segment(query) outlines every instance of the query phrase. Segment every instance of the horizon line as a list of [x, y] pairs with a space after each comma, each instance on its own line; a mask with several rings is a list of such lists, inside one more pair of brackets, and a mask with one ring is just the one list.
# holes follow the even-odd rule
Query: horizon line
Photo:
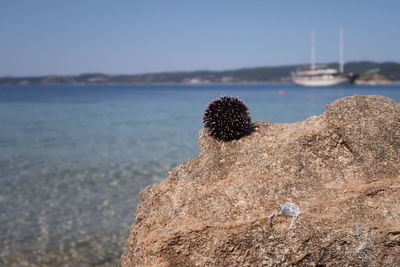
[[[83, 72], [75, 74], [52, 74], [30, 75], [4, 75], [0, 76], [0, 79], [5, 78], [29, 78], [52, 77], [67, 77], [87, 75], [95, 75], [118, 76], [123, 76], [127, 75], [132, 76], [148, 75], [153, 74], [162, 74], [181, 73], [204, 72], [217, 72], [236, 71], [249, 69], [266, 68], [288, 67], [293, 66], [306, 66], [311, 64], [309, 63], [297, 63], [293, 64], [271, 65], [258, 66], [248, 67], [241, 67], [228, 69], [218, 70], [207, 69], [187, 70], [170, 70], [153, 72], [131, 73], [117, 73], [113, 74], [102, 72], [92, 71], [94, 72]], [[344, 64], [355, 63], [361, 63], [365, 62], [382, 64], [391, 63], [400, 64], [400, 62], [396, 61], [385, 61], [363, 60], [358, 60], [356, 61], [350, 61]], [[324, 63], [318, 63], [315, 65], [329, 65], [340, 64], [337, 62], [328, 62]]]

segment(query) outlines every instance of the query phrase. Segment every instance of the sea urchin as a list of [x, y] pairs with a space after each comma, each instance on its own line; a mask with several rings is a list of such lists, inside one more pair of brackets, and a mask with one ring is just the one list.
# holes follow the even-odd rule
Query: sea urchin
[[221, 140], [228, 141], [238, 139], [246, 134], [251, 125], [251, 119], [248, 112], [248, 108], [239, 98], [228, 96], [222, 96], [221, 98], [213, 100], [208, 106], [204, 114], [203, 121], [204, 126], [208, 132], [209, 135]]

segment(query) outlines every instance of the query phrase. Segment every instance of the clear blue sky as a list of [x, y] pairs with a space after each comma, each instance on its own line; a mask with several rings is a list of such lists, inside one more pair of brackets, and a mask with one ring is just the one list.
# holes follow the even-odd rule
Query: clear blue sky
[[311, 29], [315, 29], [317, 40], [317, 62], [337, 62], [338, 46], [338, 29], [342, 25], [345, 31], [345, 61], [361, 60], [388, 61], [400, 61], [400, 0], [371, 1], [367, 0], [323, 1], [221, 0], [144, 0], [140, 1], [84, 0], [0, 0], [0, 76], [8, 75], [21, 76], [26, 75], [71, 74], [98, 72], [114, 74], [121, 73], [125, 74], [183, 70], [217, 70], [304, 63], [309, 61], [309, 37]]

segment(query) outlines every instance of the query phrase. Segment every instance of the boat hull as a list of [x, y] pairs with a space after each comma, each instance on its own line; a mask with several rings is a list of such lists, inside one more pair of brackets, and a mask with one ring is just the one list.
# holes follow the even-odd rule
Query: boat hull
[[320, 86], [333, 86], [342, 84], [346, 84], [350, 83], [350, 78], [348, 77], [334, 77], [325, 79], [315, 78], [293, 77], [293, 82], [298, 85], [305, 86], [319, 87]]

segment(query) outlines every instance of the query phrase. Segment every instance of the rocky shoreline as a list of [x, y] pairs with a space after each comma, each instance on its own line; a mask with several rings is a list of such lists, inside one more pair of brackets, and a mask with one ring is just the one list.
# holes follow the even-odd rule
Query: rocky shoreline
[[[256, 122], [253, 133], [238, 140], [227, 142], [219, 141], [209, 136], [203, 129], [199, 137], [200, 155], [172, 169], [164, 181], [145, 188], [141, 193], [141, 200], [120, 262], [121, 266], [344, 266], [399, 266], [400, 259], [400, 104], [383, 96], [356, 96], [343, 98], [327, 105], [325, 113], [297, 123], [285, 124], [266, 122]], [[284, 214], [275, 216], [273, 222], [269, 224], [269, 215], [279, 212], [279, 206], [286, 202], [296, 203], [301, 212], [293, 228], [288, 227], [292, 217]]]

